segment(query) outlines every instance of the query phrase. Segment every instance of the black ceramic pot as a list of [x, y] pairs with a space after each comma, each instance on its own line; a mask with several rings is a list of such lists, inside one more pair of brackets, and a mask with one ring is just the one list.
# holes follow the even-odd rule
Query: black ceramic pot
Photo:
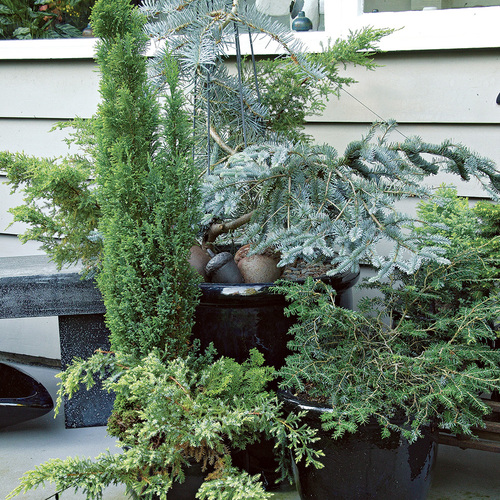
[[[280, 368], [289, 352], [286, 346], [288, 341], [287, 332], [294, 320], [284, 315], [285, 297], [269, 292], [272, 283], [248, 284], [203, 283], [200, 285], [202, 294], [200, 302], [196, 309], [193, 336], [201, 341], [201, 347], [206, 348], [212, 341], [219, 355], [230, 357], [241, 363], [248, 357], [250, 349], [256, 348], [263, 354], [267, 364]], [[352, 308], [352, 286], [358, 281], [359, 273], [345, 273], [324, 279], [337, 291], [336, 300], [337, 304], [347, 308]]]
[[[254, 284], [246, 284], [202, 283], [201, 288], [202, 294], [200, 302], [196, 309], [193, 336], [201, 341], [201, 347], [206, 348], [212, 341], [219, 355], [230, 357], [241, 363], [248, 357], [250, 349], [257, 348], [264, 356], [266, 363], [277, 368], [282, 367], [286, 358], [290, 353], [287, 347], [288, 338], [287, 333], [295, 320], [283, 314], [287, 303], [284, 296], [269, 292], [272, 283]], [[274, 456], [274, 442], [266, 440], [247, 446], [247, 449], [233, 454], [233, 463], [252, 475], [259, 474], [266, 489], [274, 489], [278, 475], [276, 471], [277, 463]], [[336, 290], [336, 303], [343, 307], [352, 308], [352, 288], [359, 278], [359, 273], [344, 273], [337, 276], [322, 278]]]
[[0, 363], [0, 428], [20, 423], [32, 419], [37, 418], [51, 411], [53, 407], [53, 402], [50, 395], [43, 385], [35, 380], [29, 375], [23, 371], [4, 363]]
[[331, 438], [331, 434], [321, 429], [321, 415], [329, 409], [308, 402], [304, 402], [286, 394], [281, 394], [286, 408], [291, 411], [308, 411], [303, 423], [319, 429], [319, 440], [313, 445], [324, 452], [325, 456], [321, 458], [324, 468], [305, 467], [304, 463], [294, 464], [294, 476], [301, 500], [425, 500], [430, 486], [431, 474], [437, 453], [437, 431], [429, 428], [424, 433], [424, 437], [411, 444], [401, 436], [394, 434], [389, 438], [382, 439], [380, 427], [376, 422], [362, 426], [355, 434], [347, 434], [343, 437], [335, 440]]
[[[167, 494], [167, 499], [178, 500], [196, 500], [196, 494], [204, 481], [204, 479], [208, 472], [202, 470], [202, 465], [199, 463], [193, 463], [192, 466], [184, 470], [185, 476], [185, 481], [182, 483], [174, 483]], [[154, 495], [152, 500], [159, 500], [159, 496]]]

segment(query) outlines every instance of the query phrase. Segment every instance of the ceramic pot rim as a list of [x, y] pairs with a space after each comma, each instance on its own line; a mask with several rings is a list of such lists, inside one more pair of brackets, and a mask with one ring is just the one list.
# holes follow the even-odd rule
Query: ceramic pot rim
[[[202, 283], [199, 285], [201, 292], [201, 303], [238, 302], [258, 302], [263, 300], [267, 302], [285, 303], [284, 297], [278, 294], [272, 293], [268, 290], [275, 285], [273, 283]], [[360, 272], [354, 273], [349, 271], [337, 275], [320, 277], [320, 279], [334, 288], [337, 292], [342, 293], [355, 285], [359, 278]], [[299, 283], [304, 283], [306, 280], [293, 280]]]

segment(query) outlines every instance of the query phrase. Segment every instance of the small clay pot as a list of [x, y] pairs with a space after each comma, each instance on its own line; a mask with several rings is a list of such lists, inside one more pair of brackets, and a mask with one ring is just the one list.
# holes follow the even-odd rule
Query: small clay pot
[[223, 252], [214, 256], [207, 264], [205, 269], [209, 279], [213, 283], [243, 283], [244, 281], [242, 276], [236, 264], [232, 255], [228, 252]]
[[212, 257], [204, 250], [199, 246], [193, 246], [190, 250], [191, 253], [188, 261], [191, 266], [202, 276], [205, 282], [209, 280], [206, 272], [206, 266]]

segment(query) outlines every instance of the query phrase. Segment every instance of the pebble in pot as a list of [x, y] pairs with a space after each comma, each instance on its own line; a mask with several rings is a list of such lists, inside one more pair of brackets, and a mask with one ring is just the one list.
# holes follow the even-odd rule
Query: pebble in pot
[[202, 276], [205, 282], [208, 281], [208, 278], [206, 270], [206, 266], [212, 257], [207, 252], [199, 246], [195, 246], [191, 247], [190, 252], [189, 264]]
[[228, 252], [223, 252], [214, 256], [208, 263], [205, 269], [209, 279], [213, 283], [243, 283], [244, 281], [241, 273], [236, 264], [232, 255]]
[[261, 254], [247, 255], [250, 249], [250, 245], [245, 245], [238, 250], [234, 259], [237, 264], [238, 268], [242, 275], [245, 283], [273, 283], [282, 275], [283, 269], [278, 267], [279, 257], [277, 253], [272, 250], [268, 250]]

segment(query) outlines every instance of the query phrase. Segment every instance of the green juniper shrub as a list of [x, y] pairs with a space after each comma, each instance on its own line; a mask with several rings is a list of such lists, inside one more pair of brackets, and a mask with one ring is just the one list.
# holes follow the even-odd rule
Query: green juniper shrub
[[[414, 226], [415, 232], [439, 235], [447, 238], [448, 242], [444, 256], [449, 262], [429, 264], [411, 276], [400, 275], [399, 277], [405, 285], [401, 299], [402, 303], [401, 308], [407, 310], [407, 314], [425, 321], [437, 321], [444, 322], [447, 316], [452, 317], [465, 307], [474, 308], [483, 301], [487, 302], [498, 300], [500, 280], [500, 226], [498, 225], [500, 210], [499, 206], [484, 200], [471, 207], [467, 198], [459, 197], [455, 188], [442, 186], [430, 199], [419, 204], [418, 213], [421, 224]], [[421, 295], [419, 300], [415, 300], [417, 295]]]
[[240, 364], [229, 358], [215, 359], [211, 350], [202, 355], [193, 354], [166, 362], [154, 353], [140, 359], [119, 352], [115, 355], [101, 352], [86, 360], [75, 361], [62, 375], [61, 393], [73, 394], [83, 381], [91, 386], [97, 373], [108, 373], [103, 386], [117, 394], [119, 400], [126, 405], [126, 410], [114, 415], [109, 422], [109, 432], [119, 438], [119, 444], [125, 449], [120, 453], [105, 452], [94, 459], [74, 458], [51, 460], [24, 474], [19, 485], [8, 498], [52, 482], [60, 490], [71, 488], [83, 491], [89, 500], [102, 498], [104, 488], [113, 484], [124, 484], [132, 497], [166, 499], [173, 482], [184, 482], [187, 469], [195, 463], [201, 463], [206, 478], [197, 495], [201, 499], [238, 500], [271, 498], [272, 494], [265, 492], [258, 476], [251, 476], [232, 466], [230, 450], [243, 449], [263, 434], [276, 440], [281, 450], [280, 468], [284, 477], [288, 472], [286, 465], [290, 447], [298, 459], [303, 458], [312, 465], [319, 467], [320, 452], [311, 451], [309, 445], [315, 441], [315, 431], [300, 424], [299, 415], [281, 415], [281, 404], [274, 393], [266, 391], [267, 383], [275, 377], [274, 369], [263, 365], [263, 356], [253, 349], [248, 360]]
[[[0, 152], [0, 168], [7, 170], [11, 192], [22, 189], [24, 196], [23, 205], [9, 209], [13, 216], [13, 222], [21, 221], [30, 225], [20, 237], [23, 243], [32, 240], [40, 242], [43, 250], [47, 253], [60, 269], [65, 265], [75, 264], [80, 260], [88, 272], [95, 271], [99, 266], [99, 261], [102, 251], [102, 240], [97, 232], [98, 222], [101, 213], [92, 181], [93, 165], [81, 154], [66, 158], [62, 161], [58, 159], [38, 158], [20, 153]], [[79, 130], [88, 125], [81, 123]]]
[[97, 59], [102, 75], [100, 90], [103, 99], [95, 119], [97, 199], [100, 207], [99, 230], [103, 240], [102, 262], [97, 278], [106, 308], [106, 321], [111, 333], [112, 348], [142, 356], [157, 348], [175, 357], [186, 354], [198, 291], [198, 276], [188, 263], [189, 250], [197, 236], [197, 225], [201, 217], [197, 172], [192, 161], [188, 120], [184, 111], [176, 61], [165, 52], [162, 70], [166, 80], [164, 112], [148, 80], [144, 51], [148, 40], [142, 29], [144, 22], [142, 15], [125, 2], [97, 2], [92, 14], [93, 30], [100, 39]]

